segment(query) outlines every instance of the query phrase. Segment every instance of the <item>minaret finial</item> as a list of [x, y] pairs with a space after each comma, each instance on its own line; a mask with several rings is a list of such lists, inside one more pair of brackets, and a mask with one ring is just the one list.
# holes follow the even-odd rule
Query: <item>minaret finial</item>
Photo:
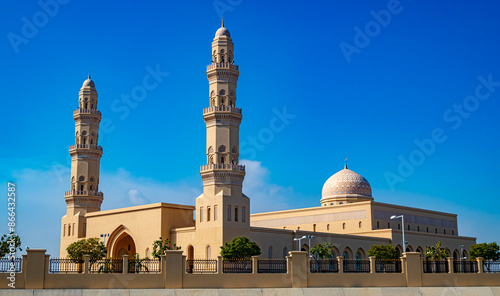
[[345, 163], [345, 168], [343, 169], [348, 169], [347, 166], [347, 158], [346, 156]]
[[224, 18], [222, 18], [222, 27], [224, 27]]
[[91, 79], [90, 71], [89, 69], [88, 79]]

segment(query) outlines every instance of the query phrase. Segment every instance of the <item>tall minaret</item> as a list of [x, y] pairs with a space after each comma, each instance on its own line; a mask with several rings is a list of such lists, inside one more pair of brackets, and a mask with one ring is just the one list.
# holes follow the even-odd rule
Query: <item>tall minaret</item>
[[206, 144], [207, 164], [201, 167], [201, 174], [204, 189], [202, 195], [196, 199], [196, 221], [197, 241], [207, 243], [203, 251], [195, 248], [195, 253], [199, 258], [208, 257], [215, 258], [218, 254], [223, 243], [228, 242], [235, 237], [245, 235], [249, 232], [249, 198], [242, 194], [242, 185], [245, 174], [245, 167], [239, 164], [239, 128], [242, 118], [241, 109], [236, 107], [237, 97], [237, 82], [239, 74], [238, 68], [233, 59], [234, 46], [229, 32], [223, 25], [217, 30], [212, 45], [212, 63], [207, 66], [207, 75], [209, 83], [209, 97], [210, 107], [204, 109], [203, 116], [207, 128]]
[[88, 79], [84, 81], [79, 93], [79, 104], [73, 115], [75, 122], [75, 143], [69, 149], [72, 163], [71, 164], [70, 191], [65, 191], [65, 198], [67, 206], [67, 214], [62, 218], [61, 241], [61, 258], [66, 256], [66, 248], [70, 243], [86, 236], [86, 221], [85, 214], [91, 212], [99, 211], [103, 198], [103, 193], [99, 191], [99, 183], [100, 161], [102, 154], [102, 147], [98, 145], [99, 125], [101, 118], [101, 112], [97, 110], [98, 96], [94, 83], [91, 79], [89, 74]]

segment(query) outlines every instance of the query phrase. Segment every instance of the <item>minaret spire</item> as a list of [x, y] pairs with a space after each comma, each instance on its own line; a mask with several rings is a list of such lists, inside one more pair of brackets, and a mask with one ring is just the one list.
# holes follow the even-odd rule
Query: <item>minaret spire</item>
[[224, 27], [224, 18], [222, 18], [222, 26], [220, 27]]
[[347, 164], [347, 156], [345, 160], [345, 165], [344, 169], [348, 169]]
[[91, 79], [90, 71], [89, 69], [88, 79]]

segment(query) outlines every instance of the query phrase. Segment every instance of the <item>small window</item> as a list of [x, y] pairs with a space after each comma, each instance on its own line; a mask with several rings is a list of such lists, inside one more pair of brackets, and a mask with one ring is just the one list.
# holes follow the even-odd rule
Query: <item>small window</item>
[[238, 207], [235, 207], [235, 214], [234, 221], [236, 221], [237, 223], [238, 219]]
[[330, 224], [327, 224], [327, 231], [331, 230], [330, 229]]
[[273, 249], [271, 245], [268, 249], [268, 259], [272, 259], [273, 257]]
[[435, 233], [437, 234], [438, 233], [438, 229], [436, 227], [435, 229]]
[[219, 95], [221, 96], [225, 95], [225, 91], [226, 90], [222, 89], [219, 91]]
[[231, 221], [231, 207], [229, 204], [227, 207], [227, 221]]
[[401, 224], [398, 223], [398, 229], [401, 229]]
[[452, 230], [452, 235], [454, 235], [454, 230]]
[[246, 222], [246, 214], [245, 207], [242, 207], [242, 213], [241, 220], [242, 222]]
[[296, 230], [300, 230], [300, 226], [296, 228], [298, 229]]
[[207, 209], [207, 222], [211, 220], [211, 209], [209, 206]]
[[346, 223], [343, 223], [343, 227], [342, 225], [343, 229], [345, 229], [346, 225]]
[[219, 152], [221, 153], [226, 152], [226, 147], [224, 145], [220, 145], [222, 146], [219, 146], [218, 151]]
[[420, 231], [420, 227], [418, 225], [417, 227], [417, 231], [419, 232]]
[[412, 230], [410, 229], [410, 225], [408, 225], [407, 229], [408, 227], [408, 231]]
[[379, 223], [379, 221], [377, 221], [377, 229], [380, 228]]
[[81, 182], [85, 180], [85, 177], [84, 176], [80, 176], [79, 179], [80, 183]]
[[392, 228], [390, 226], [390, 222], [389, 221], [387, 228]]
[[363, 227], [362, 226], [362, 222], [360, 220], [359, 224], [359, 228]]
[[63, 231], [63, 236], [66, 236], [66, 224], [64, 224]]
[[202, 206], [200, 209], [200, 222], [203, 222], [203, 218], [204, 210]]
[[316, 232], [316, 224], [313, 224], [313, 232]]
[[86, 136], [87, 134], [87, 132], [86, 131], [82, 131], [82, 136]]
[[446, 229], [444, 229], [444, 233], [446, 236]]
[[218, 219], [218, 207], [216, 204], [214, 207], [214, 221], [217, 221]]
[[71, 225], [68, 225], [68, 236], [71, 236]]
[[427, 226], [426, 230], [427, 234], [429, 232], [429, 228]]

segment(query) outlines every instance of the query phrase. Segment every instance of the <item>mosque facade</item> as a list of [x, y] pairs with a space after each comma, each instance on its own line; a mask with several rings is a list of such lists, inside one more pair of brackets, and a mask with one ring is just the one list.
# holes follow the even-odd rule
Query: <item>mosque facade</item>
[[[105, 196], [99, 190], [100, 159], [104, 151], [98, 143], [101, 114], [98, 110], [98, 95], [95, 85], [90, 76], [85, 80], [79, 93], [79, 108], [74, 111], [75, 129], [75, 144], [70, 146], [71, 164], [70, 190], [64, 193], [68, 210], [61, 220], [60, 258], [67, 257], [66, 247], [71, 243], [85, 238], [98, 237], [104, 241], [108, 252], [107, 257], [118, 258], [126, 254], [130, 256], [151, 257], [152, 243], [160, 237], [168, 238], [181, 248], [189, 259], [214, 259], [219, 255], [220, 246], [238, 236], [246, 236], [259, 245], [264, 258], [283, 258], [292, 250], [306, 250], [318, 243], [331, 242], [335, 247], [336, 255], [351, 259], [367, 257], [366, 253], [373, 244], [392, 244], [399, 252], [410, 251], [425, 252], [425, 245], [434, 245], [439, 241], [452, 252], [453, 258], [467, 257], [467, 249], [476, 242], [476, 238], [460, 236], [457, 223], [457, 215], [453, 214], [377, 202], [373, 199], [370, 185], [365, 178], [347, 167], [332, 175], [324, 184], [320, 206], [307, 208], [262, 213], [250, 214], [250, 198], [243, 193], [243, 182], [245, 175], [245, 166], [239, 163], [239, 128], [242, 118], [242, 110], [237, 107], [237, 83], [239, 75], [238, 65], [234, 64], [234, 46], [229, 30], [223, 26], [216, 31], [212, 44], [212, 61], [206, 72], [209, 83], [209, 105], [202, 111], [206, 127], [206, 164], [201, 166], [200, 172], [203, 183], [203, 193], [197, 197], [194, 206], [165, 203], [157, 203], [103, 211], [99, 210]], [[312, 240], [294, 240], [304, 236], [315, 236]], [[403, 246], [403, 228], [407, 244]]]

